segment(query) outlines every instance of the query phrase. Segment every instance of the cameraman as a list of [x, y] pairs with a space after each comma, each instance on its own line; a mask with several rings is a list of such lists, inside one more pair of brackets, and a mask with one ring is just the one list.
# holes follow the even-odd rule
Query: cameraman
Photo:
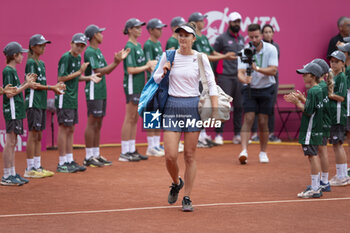
[[[248, 36], [250, 40], [250, 48], [243, 49], [243, 58], [238, 58], [238, 78], [244, 85], [242, 89], [242, 94], [244, 113], [244, 122], [241, 130], [242, 150], [239, 156], [239, 160], [241, 164], [246, 164], [248, 156], [247, 149], [250, 132], [256, 114], [258, 114], [258, 123], [260, 143], [259, 161], [262, 163], [268, 163], [269, 161], [266, 151], [269, 133], [268, 128], [268, 116], [273, 109], [273, 103], [272, 99], [275, 91], [274, 84], [276, 83], [274, 77], [277, 73], [278, 61], [278, 56], [277, 49], [272, 45], [263, 41], [262, 38], [261, 29], [259, 24], [250, 24], [248, 27]], [[252, 72], [248, 77], [245, 71], [249, 71], [250, 68]], [[250, 64], [241, 61], [243, 60], [250, 60]], [[249, 51], [252, 55], [249, 57], [245, 57]], [[251, 62], [252, 58], [254, 62]]]

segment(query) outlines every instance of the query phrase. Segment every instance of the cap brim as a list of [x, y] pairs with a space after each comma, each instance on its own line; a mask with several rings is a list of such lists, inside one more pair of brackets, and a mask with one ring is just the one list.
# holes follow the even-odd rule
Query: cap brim
[[84, 41], [76, 40], [77, 41], [73, 41], [73, 43], [78, 44], [79, 43], [87, 45], [88, 44]]
[[311, 73], [305, 69], [299, 69], [295, 71], [299, 74], [302, 74]]
[[147, 24], [144, 22], [140, 22], [136, 24], [132, 27], [139, 26], [143, 26]]
[[106, 30], [106, 28], [105, 28], [99, 28], [99, 30], [97, 31], [102, 32]]
[[192, 35], [196, 36], [196, 34], [194, 30], [190, 27], [186, 25], [181, 25], [183, 26], [179, 26], [175, 31], [175, 33], [179, 33], [181, 29], [185, 31], [190, 34], [194, 34]]
[[337, 45], [337, 47], [340, 51], [344, 52], [348, 52], [345, 47], [346, 46], [343, 46]]
[[42, 41], [36, 44], [42, 45], [43, 44], [47, 44], [45, 43], [50, 44], [51, 44], [51, 41], [46, 40]]
[[30, 51], [27, 49], [22, 48], [21, 51], [22, 53], [26, 53]]

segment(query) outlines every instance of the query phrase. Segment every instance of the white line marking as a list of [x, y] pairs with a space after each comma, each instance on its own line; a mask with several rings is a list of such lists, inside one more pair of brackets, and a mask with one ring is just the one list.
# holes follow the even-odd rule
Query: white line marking
[[[21, 217], [38, 216], [63, 215], [84, 214], [104, 213], [119, 212], [135, 211], [146, 210], [167, 209], [174, 208], [179, 208], [182, 206], [160, 206], [156, 207], [150, 207], [132, 208], [120, 209], [102, 210], [80, 211], [64, 212], [42, 213], [17, 214], [4, 215], [0, 215], [0, 218]], [[343, 198], [339, 198], [317, 199], [307, 199], [291, 200], [269, 201], [247, 202], [226, 203], [222, 203], [204, 204], [193, 205], [193, 207], [204, 207], [221, 206], [244, 205], [267, 204], [289, 203], [308, 202], [316, 202], [335, 201], [339, 201], [350, 200], [350, 197], [345, 197]]]

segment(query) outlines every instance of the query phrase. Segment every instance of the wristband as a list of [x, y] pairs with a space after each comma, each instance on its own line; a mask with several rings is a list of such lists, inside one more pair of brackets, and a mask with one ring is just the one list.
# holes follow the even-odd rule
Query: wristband
[[49, 86], [47, 86], [49, 91], [50, 89], [51, 91], [51, 87]]
[[260, 69], [259, 65], [258, 67], [257, 65], [256, 70], [259, 71]]

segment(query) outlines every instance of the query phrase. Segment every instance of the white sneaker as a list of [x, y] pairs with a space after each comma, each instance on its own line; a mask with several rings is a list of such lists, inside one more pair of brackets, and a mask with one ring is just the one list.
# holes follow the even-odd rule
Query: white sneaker
[[215, 138], [214, 140], [216, 144], [223, 145], [224, 144], [222, 135], [218, 134]]
[[207, 148], [210, 146], [206, 143], [208, 142], [204, 142], [200, 140], [198, 140], [197, 147], [198, 148]]
[[323, 188], [319, 187], [316, 191], [311, 188], [311, 186], [309, 186], [302, 192], [297, 194], [297, 197], [302, 198], [320, 198], [322, 196], [322, 192], [321, 189]]
[[243, 166], [243, 164], [247, 164], [247, 161], [248, 155], [246, 150], [243, 150], [239, 155], [238, 159], [239, 159], [240, 162]]
[[161, 149], [154, 147], [152, 148], [148, 148], [146, 152], [146, 155], [149, 156], [161, 157], [164, 156], [164, 152], [162, 151], [161, 150]]
[[341, 178], [341, 179], [336, 176], [334, 176], [329, 182], [331, 186], [346, 186], [348, 183], [348, 179], [346, 178]]
[[232, 140], [233, 144], [240, 144], [241, 142], [241, 136], [239, 135], [235, 135], [237, 136], [234, 136]]
[[183, 144], [180, 142], [179, 141], [178, 152], [180, 152], [180, 153], [184, 151], [184, 144]]
[[259, 155], [259, 159], [260, 163], [269, 163], [269, 159], [266, 153], [267, 152], [260, 152]]

